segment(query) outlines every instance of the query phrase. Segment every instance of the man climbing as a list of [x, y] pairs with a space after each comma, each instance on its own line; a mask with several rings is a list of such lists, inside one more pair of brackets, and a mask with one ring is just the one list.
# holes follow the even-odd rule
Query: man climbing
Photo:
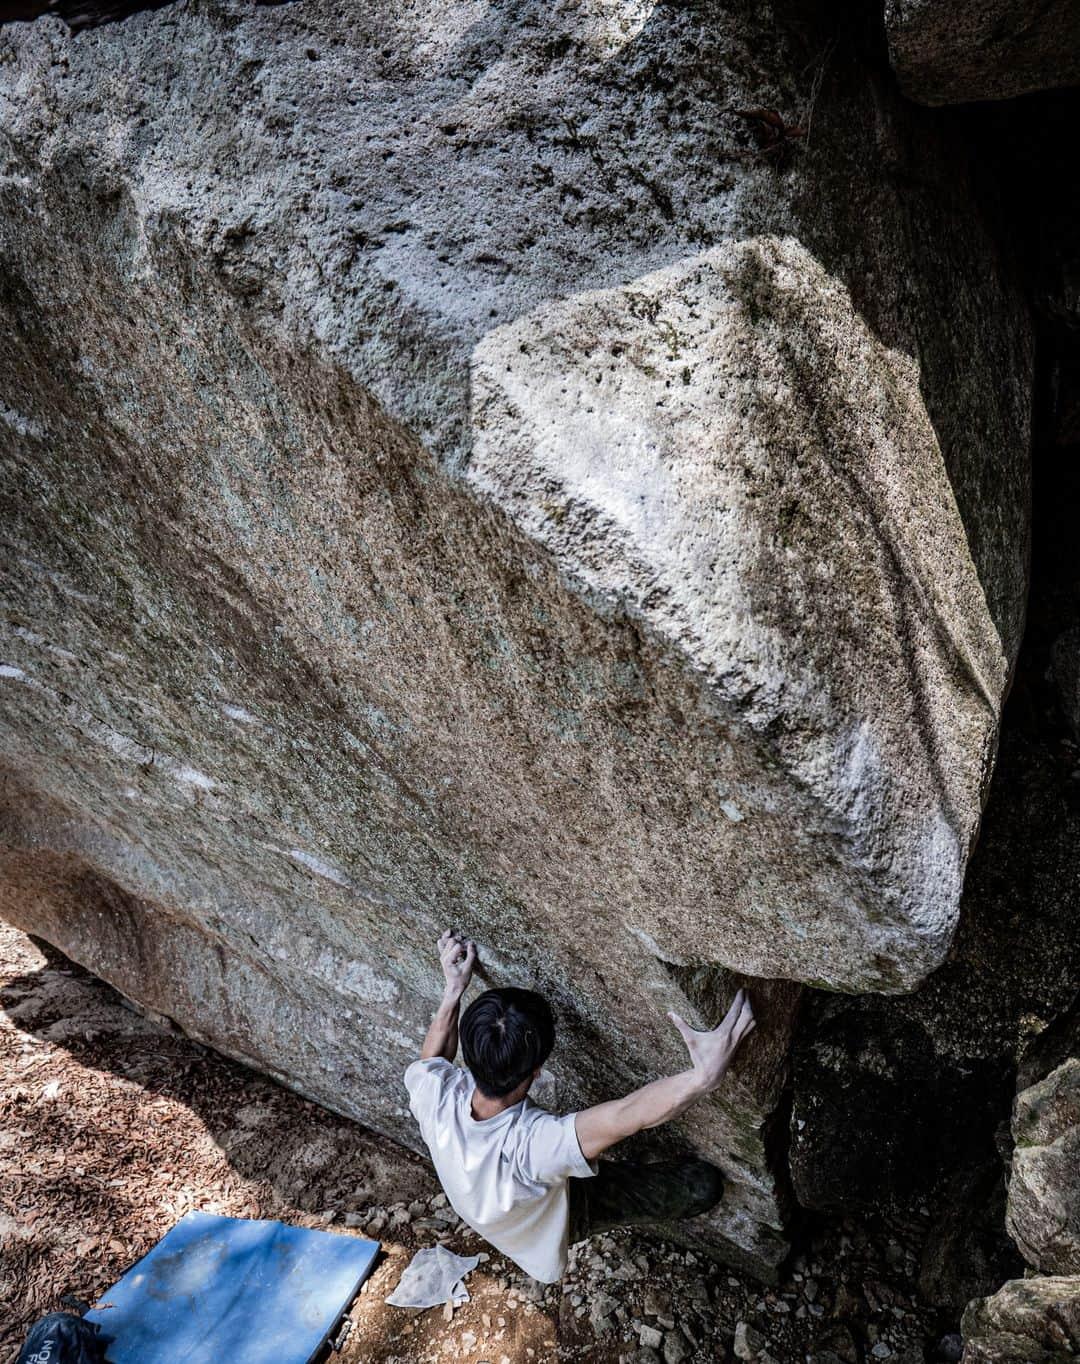
[[554, 1044], [555, 1028], [551, 1005], [537, 992], [511, 988], [489, 990], [472, 1002], [460, 1021], [460, 1035], [466, 1070], [452, 1065], [458, 1046], [460, 1004], [476, 964], [476, 944], [446, 930], [437, 943], [446, 989], [421, 1049], [421, 1057], [404, 1072], [411, 1106], [450, 1204], [467, 1224], [539, 1281], [556, 1282], [565, 1271], [568, 1244], [614, 1226], [646, 1224], [697, 1216], [719, 1200], [723, 1177], [715, 1167], [701, 1160], [647, 1164], [596, 1161], [603, 1151], [635, 1133], [670, 1121], [719, 1086], [739, 1045], [756, 1026], [748, 996], [740, 989], [723, 1021], [713, 1031], [695, 1032], [675, 1012], [669, 1015], [688, 1048], [691, 1065], [686, 1071], [654, 1081], [623, 1097], [559, 1118], [533, 1103], [527, 1096]]

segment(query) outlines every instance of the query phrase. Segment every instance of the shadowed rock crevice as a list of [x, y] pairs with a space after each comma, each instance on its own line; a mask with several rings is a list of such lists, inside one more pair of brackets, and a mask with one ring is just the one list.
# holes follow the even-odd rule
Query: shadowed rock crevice
[[[1069, 1222], [1063, 1190], [1075, 1181], [1065, 1131], [1045, 1142], [1019, 1110], [1012, 1113], [1013, 1132], [1029, 1131], [1031, 1151], [1013, 1152], [1008, 1128], [1016, 1090], [1031, 1085], [1047, 1109], [1063, 1113], [1067, 1074], [1045, 1079], [1076, 1045], [1062, 1014], [1073, 1005], [1080, 976], [1074, 905], [1080, 887], [1078, 753], [1069, 680], [1080, 607], [1080, 553], [1074, 527], [1080, 508], [1076, 428], [1078, 328], [1071, 226], [1076, 218], [1076, 183], [1070, 173], [1077, 95], [1069, 92], [941, 117], [975, 149], [976, 191], [997, 220], [1002, 253], [1021, 263], [1037, 326], [1032, 578], [1026, 631], [1003, 721], [999, 755], [978, 844], [968, 868], [959, 930], [947, 961], [908, 998], [850, 1000], [808, 992], [804, 1027], [794, 1045], [793, 1181], [800, 1203], [836, 1212], [858, 1208], [939, 1206], [919, 1275], [923, 1294], [955, 1315], [976, 1296], [964, 1319], [971, 1364], [1057, 1359], [1071, 1337], [1057, 1329], [1076, 1315], [1077, 1287], [1058, 1279], [1032, 1287], [1014, 1282], [1021, 1271], [1016, 1244], [1035, 1266], [1045, 1245], [1047, 1270], [1060, 1269], [1063, 1243], [1051, 1227]], [[1006, 1234], [1006, 1184], [1017, 1241]], [[1034, 1074], [1035, 1058], [1045, 1049], [1053, 1056]]]
[[935, 105], [1008, 98], [1080, 82], [1080, 15], [1068, 0], [932, 0], [886, 0], [885, 11], [891, 57], [905, 93], [917, 101]]

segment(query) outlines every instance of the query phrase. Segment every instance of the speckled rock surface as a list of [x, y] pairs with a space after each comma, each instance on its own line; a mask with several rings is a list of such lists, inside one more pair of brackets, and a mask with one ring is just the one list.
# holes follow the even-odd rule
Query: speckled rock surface
[[1080, 1277], [1046, 1277], [1010, 1281], [991, 1297], [977, 1300], [968, 1306], [963, 1318], [964, 1351], [962, 1358], [963, 1364], [1066, 1364], [1080, 1352]]
[[1017, 1095], [1012, 1124], [1014, 1142], [1006, 1219], [1009, 1231], [1028, 1264], [1046, 1274], [1080, 1274], [1080, 1056], [1073, 1056]]
[[905, 94], [930, 106], [983, 100], [1002, 99], [1080, 83], [1080, 12], [1071, 0], [1051, 0], [1035, 5], [1023, 0], [886, 0], [885, 11], [890, 56]]
[[301, 4], [270, 10], [212, 1], [195, 9], [166, 8], [72, 37], [55, 18], [0, 33], [2, 717], [11, 884], [11, 916], [202, 1037], [386, 1132], [411, 1133], [398, 1083], [437, 992], [429, 944], [448, 920], [479, 939], [490, 979], [547, 988], [564, 1022], [551, 1099], [566, 1107], [611, 1094], [681, 1060], [664, 1008], [718, 1009], [737, 972], [776, 981], [754, 987], [765, 1018], [732, 1086], [671, 1136], [725, 1165], [729, 1191], [708, 1235], [760, 1269], [782, 1254], [784, 1194], [769, 1152], [801, 980], [847, 990], [897, 991], [915, 984], [946, 953], [996, 742], [998, 710], [1022, 622], [1026, 566], [1030, 344], [1025, 316], [972, 207], [959, 154], [864, 65], [831, 14], [627, 6]]

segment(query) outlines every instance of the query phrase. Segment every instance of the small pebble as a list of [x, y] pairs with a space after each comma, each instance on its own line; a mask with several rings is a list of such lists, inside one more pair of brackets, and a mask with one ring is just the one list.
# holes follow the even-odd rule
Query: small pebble
[[735, 1327], [733, 1343], [733, 1350], [737, 1358], [746, 1361], [752, 1361], [756, 1359], [764, 1348], [765, 1342], [761, 1334], [744, 1321], [739, 1321]]

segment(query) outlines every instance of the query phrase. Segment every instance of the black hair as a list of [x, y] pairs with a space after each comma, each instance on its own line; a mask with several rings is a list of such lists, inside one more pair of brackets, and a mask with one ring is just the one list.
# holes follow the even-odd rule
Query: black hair
[[492, 1099], [506, 1097], [541, 1066], [552, 1051], [555, 1034], [554, 1016], [548, 1001], [536, 992], [515, 987], [487, 990], [467, 1008], [460, 1022], [460, 1037], [464, 1059], [481, 1094]]

